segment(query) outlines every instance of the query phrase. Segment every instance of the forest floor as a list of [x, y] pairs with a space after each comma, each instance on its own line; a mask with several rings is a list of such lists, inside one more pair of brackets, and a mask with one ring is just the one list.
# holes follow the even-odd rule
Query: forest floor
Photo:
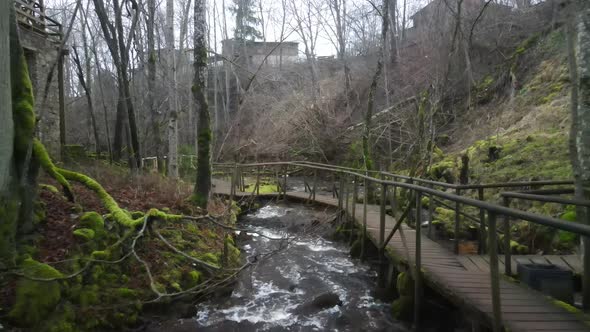
[[[99, 182], [125, 212], [134, 218], [151, 216], [155, 208], [168, 216], [145, 221], [143, 226], [126, 227], [115, 220], [96, 193], [77, 183], [71, 183], [76, 202], [67, 201], [56, 181], [43, 174], [39, 177], [38, 204], [35, 212], [39, 219], [34, 231], [23, 236], [20, 244], [16, 270], [0, 276], [0, 326], [28, 328], [37, 331], [86, 331], [98, 329], [119, 330], [138, 327], [150, 323], [149, 312], [162, 312], [165, 307], [175, 307], [181, 315], [187, 313], [195, 300], [212, 293], [218, 287], [224, 287], [241, 262], [240, 251], [234, 245], [233, 235], [205, 219], [193, 220], [176, 217], [181, 215], [204, 218], [205, 212], [193, 206], [188, 199], [192, 193], [190, 184], [151, 173], [129, 174], [129, 170], [98, 160], [86, 159], [81, 162], [61, 166], [87, 175]], [[213, 200], [209, 205], [207, 213], [220, 223], [232, 226], [240, 209], [218, 200]], [[30, 279], [34, 278], [53, 279], [45, 281]], [[179, 296], [183, 301], [174, 301]]]

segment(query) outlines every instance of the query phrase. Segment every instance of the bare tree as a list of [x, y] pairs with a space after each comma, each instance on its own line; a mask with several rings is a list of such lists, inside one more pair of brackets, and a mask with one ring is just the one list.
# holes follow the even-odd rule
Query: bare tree
[[372, 170], [374, 166], [370, 146], [370, 134], [372, 125], [371, 123], [373, 115], [376, 91], [378, 82], [382, 72], [385, 53], [385, 48], [389, 23], [388, 15], [389, 11], [389, 0], [383, 0], [383, 5], [381, 13], [382, 20], [381, 39], [381, 44], [379, 48], [379, 56], [376, 69], [370, 86], [368, 99], [367, 110], [365, 114], [365, 122], [363, 136], [363, 153], [364, 165], [366, 170]]
[[148, 59], [147, 70], [148, 68], [148, 80], [147, 84], [148, 90], [148, 107], [150, 111], [150, 119], [151, 129], [154, 141], [154, 146], [157, 163], [158, 172], [162, 174], [164, 171], [165, 167], [162, 150], [162, 141], [160, 127], [160, 115], [156, 106], [155, 97], [156, 75], [157, 68], [156, 65], [156, 57], [154, 33], [155, 29], [156, 9], [156, 0], [147, 0], [147, 15], [146, 19], [147, 35]]
[[207, 208], [211, 187], [211, 142], [212, 136], [210, 122], [210, 116], [205, 93], [207, 60], [207, 51], [206, 36], [207, 32], [205, 0], [195, 0], [194, 11], [194, 34], [193, 38], [194, 56], [194, 70], [193, 93], [195, 112], [198, 116], [197, 135], [197, 161], [196, 180], [193, 195], [193, 202], [198, 206], [202, 208]]
[[[116, 161], [121, 158], [123, 130], [127, 132], [131, 142], [130, 147], [130, 167], [132, 168], [141, 166], [141, 157], [136, 120], [128, 76], [129, 52], [130, 43], [125, 40], [131, 41], [139, 17], [138, 12], [139, 12], [138, 3], [132, 0], [134, 11], [133, 20], [127, 38], [124, 37], [123, 22], [123, 9], [120, 5], [118, 0], [112, 0], [115, 19], [114, 25], [110, 20], [103, 0], [93, 0], [96, 14], [99, 20], [102, 31], [114, 64], [117, 69], [117, 77], [119, 88], [119, 97], [117, 109], [117, 119], [115, 131], [115, 138], [113, 156]], [[124, 120], [127, 115], [127, 121]]]
[[304, 45], [304, 51], [311, 77], [311, 90], [312, 101], [315, 103], [320, 95], [320, 90], [316, 65], [315, 51], [320, 30], [316, 20], [317, 7], [314, 8], [313, 0], [305, 0], [299, 1], [291, 0], [290, 7], [292, 13], [295, 19], [295, 25], [293, 28], [297, 33], [301, 39]]
[[[90, 79], [90, 75], [91, 71], [90, 66], [90, 61], [87, 43], [84, 37], [83, 46], [85, 54], [85, 64], [86, 70], [83, 69], [76, 45], [72, 47], [74, 54], [73, 60], [75, 64], [77, 69], [76, 73], [80, 84], [84, 91], [87, 101], [90, 123], [91, 128], [94, 136], [95, 150], [97, 154], [100, 152], [100, 142], [92, 97], [92, 93]], [[87, 82], [86, 77], [89, 81]]]

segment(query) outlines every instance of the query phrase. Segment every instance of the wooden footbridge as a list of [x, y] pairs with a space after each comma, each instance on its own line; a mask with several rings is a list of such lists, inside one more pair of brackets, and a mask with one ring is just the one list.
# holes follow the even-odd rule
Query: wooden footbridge
[[[214, 180], [214, 192], [234, 199], [258, 196], [274, 197], [313, 202], [338, 208], [345, 212], [346, 219], [357, 224], [379, 250], [382, 261], [378, 285], [384, 287], [388, 281], [387, 262], [394, 266], [407, 266], [415, 280], [414, 300], [415, 329], [421, 330], [420, 312], [425, 284], [460, 308], [475, 322], [474, 329], [489, 328], [495, 331], [590, 331], [590, 317], [523, 285], [512, 278], [518, 261], [551, 263], [581, 274], [584, 287], [583, 295], [584, 308], [590, 304], [588, 277], [590, 245], [586, 245], [585, 261], [581, 262], [577, 256], [512, 256], [509, 249], [500, 257], [498, 253], [499, 248], [510, 248], [510, 221], [523, 220], [579, 234], [586, 241], [590, 234], [590, 226], [526, 212], [508, 207], [511, 199], [533, 200], [590, 207], [589, 202], [567, 199], [552, 195], [572, 192], [566, 188], [538, 189], [542, 187], [571, 185], [571, 181], [545, 181], [476, 185], [455, 185], [382, 172], [367, 172], [343, 167], [307, 162], [277, 162], [253, 164], [215, 164], [216, 173], [226, 176]], [[412, 228], [403, 222], [412, 214], [415, 225], [427, 226], [421, 209], [401, 209], [398, 202], [403, 195], [415, 201], [415, 206], [421, 206], [421, 197], [430, 197], [429, 216], [431, 216], [436, 202], [446, 202], [455, 208], [455, 234], [459, 234], [461, 219], [471, 217], [461, 212], [463, 207], [471, 206], [479, 210], [479, 241], [489, 246], [479, 246], [479, 255], [458, 255], [460, 239], [456, 236], [454, 251], [447, 249], [427, 236], [432, 230], [431, 220], [427, 221], [428, 226]], [[485, 201], [485, 190], [494, 189], [527, 189], [529, 193], [506, 192], [502, 195], [504, 204], [500, 205]], [[300, 172], [313, 179], [310, 184], [305, 182], [303, 191], [288, 191], [288, 174]], [[280, 192], [260, 193], [261, 177], [269, 173], [276, 181]], [[320, 175], [340, 183], [327, 192], [319, 190]], [[376, 191], [380, 205], [367, 204], [369, 185], [381, 188]], [[245, 172], [257, 180], [248, 190], [245, 185]], [[478, 200], [460, 195], [470, 190], [477, 192]], [[499, 236], [498, 222], [503, 223], [504, 236]], [[362, 190], [363, 204], [358, 203]]]

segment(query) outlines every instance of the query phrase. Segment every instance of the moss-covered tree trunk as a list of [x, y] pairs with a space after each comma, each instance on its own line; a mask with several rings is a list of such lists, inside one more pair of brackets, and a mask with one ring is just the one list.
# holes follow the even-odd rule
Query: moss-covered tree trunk
[[35, 182], [37, 169], [32, 161], [32, 145], [35, 126], [35, 115], [33, 109], [34, 102], [32, 92], [32, 87], [23, 51], [19, 42], [18, 38], [14, 7], [11, 1], [0, 4], [0, 53], [0, 69], [3, 79], [0, 95], [0, 138], [0, 265], [13, 265], [16, 251], [16, 237], [18, 232], [29, 226], [33, 209], [33, 200], [35, 196]]
[[211, 186], [211, 144], [212, 134], [210, 124], [210, 116], [205, 94], [206, 71], [207, 61], [206, 26], [206, 13], [205, 0], [196, 0], [194, 8], [194, 68], [193, 95], [195, 111], [198, 117], [197, 134], [197, 168], [196, 181], [193, 194], [193, 202], [203, 209], [207, 207]]

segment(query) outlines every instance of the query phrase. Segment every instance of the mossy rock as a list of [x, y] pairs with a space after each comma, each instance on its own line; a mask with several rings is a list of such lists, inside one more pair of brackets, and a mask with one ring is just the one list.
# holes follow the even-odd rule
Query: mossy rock
[[75, 230], [74, 229], [73, 233], [75, 237], [86, 242], [91, 240], [94, 239], [95, 235], [95, 231], [91, 229], [87, 228], [80, 228]]
[[[13, 323], [17, 326], [24, 327], [31, 327], [36, 326], [44, 321], [55, 309], [61, 298], [61, 288], [58, 281], [36, 281], [23, 278], [17, 283], [16, 292], [16, 300], [14, 305], [8, 316]], [[28, 257], [21, 263], [20, 267], [24, 274], [31, 277], [47, 279], [60, 278], [64, 276], [61, 273], [49, 265], [38, 262]]]

